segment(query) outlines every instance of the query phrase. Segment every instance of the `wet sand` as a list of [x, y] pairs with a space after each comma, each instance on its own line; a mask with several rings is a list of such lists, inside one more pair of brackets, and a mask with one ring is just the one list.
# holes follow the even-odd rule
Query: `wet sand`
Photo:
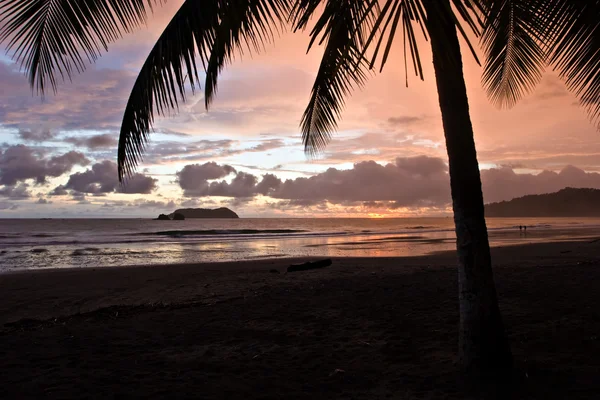
[[[331, 268], [284, 274], [292, 260], [270, 260], [215, 264], [37, 271], [0, 274], [0, 380], [3, 384], [3, 398], [109, 398], [316, 399], [350, 398], [363, 399], [465, 399], [457, 382], [456, 359], [458, 314], [455, 257], [451, 252], [424, 257], [404, 258], [335, 258]], [[600, 397], [600, 241], [587, 240], [582, 242], [526, 245], [492, 249], [501, 307], [513, 350], [519, 382], [505, 398], [518, 399], [594, 399]]]

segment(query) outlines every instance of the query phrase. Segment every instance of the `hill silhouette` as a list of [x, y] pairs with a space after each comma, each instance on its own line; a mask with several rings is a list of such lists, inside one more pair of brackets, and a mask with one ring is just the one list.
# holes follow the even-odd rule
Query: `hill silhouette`
[[485, 206], [485, 211], [486, 217], [600, 217], [600, 190], [588, 188], [573, 188], [567, 187], [557, 192], [545, 194], [523, 196], [511, 200], [487, 204]]
[[224, 207], [215, 209], [193, 208], [178, 209], [174, 211], [174, 213], [170, 214], [171, 219], [175, 214], [182, 214], [186, 219], [193, 218], [240, 218], [234, 211]]

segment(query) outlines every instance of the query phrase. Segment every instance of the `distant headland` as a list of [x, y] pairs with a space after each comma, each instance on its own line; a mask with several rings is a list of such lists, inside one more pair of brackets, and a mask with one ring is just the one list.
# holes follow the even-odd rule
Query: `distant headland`
[[176, 220], [200, 218], [240, 218], [234, 211], [224, 207], [215, 209], [193, 208], [176, 209], [173, 213], [168, 215], [162, 214], [156, 219], [160, 220]]
[[600, 190], [596, 189], [582, 188], [571, 188], [567, 187], [557, 192], [546, 194], [524, 196], [507, 201], [485, 204], [485, 211], [486, 217], [600, 217]]

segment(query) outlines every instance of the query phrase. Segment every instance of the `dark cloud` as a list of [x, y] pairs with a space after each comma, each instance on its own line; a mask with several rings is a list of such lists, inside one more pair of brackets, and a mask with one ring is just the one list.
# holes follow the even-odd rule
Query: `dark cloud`
[[[184, 167], [187, 172], [198, 171], [197, 176], [191, 173], [179, 180], [186, 197], [202, 198], [212, 196], [228, 197], [240, 204], [246, 203], [258, 195], [264, 195], [281, 201], [275, 204], [285, 207], [318, 207], [328, 203], [348, 207], [360, 207], [371, 209], [424, 208], [437, 213], [451, 204], [449, 179], [446, 165], [443, 159], [434, 157], [398, 157], [394, 163], [382, 165], [372, 161], [359, 162], [346, 171], [332, 168], [310, 177], [302, 177], [283, 181], [271, 173], [261, 178], [245, 172], [236, 172], [231, 166], [212, 163]], [[484, 170], [481, 172], [485, 202], [507, 200], [524, 195], [554, 192], [566, 187], [581, 187], [600, 188], [600, 174], [587, 172], [572, 166], [567, 166], [559, 173], [548, 171], [537, 174], [518, 174], [508, 167]], [[231, 181], [219, 180], [231, 173], [236, 173]], [[204, 170], [217, 171], [211, 174], [199, 172]]]
[[48, 195], [53, 196], [61, 196], [68, 195], [69, 193], [67, 189], [66, 189], [64, 185], [59, 185], [50, 192], [49, 191]]
[[79, 172], [71, 175], [65, 187], [80, 193], [108, 193], [116, 191], [119, 184], [117, 177], [117, 167], [113, 162], [107, 161], [103, 161], [103, 162], [95, 164], [89, 169], [84, 172]]
[[66, 185], [55, 188], [50, 194], [57, 195], [64, 194], [65, 190], [69, 189], [76, 193], [82, 193], [96, 195], [116, 192], [129, 193], [138, 193], [149, 194], [157, 188], [157, 180], [151, 177], [137, 173], [131, 177], [121, 186], [118, 180], [117, 165], [111, 161], [106, 160], [95, 164], [89, 169], [84, 172], [79, 172], [71, 175]]
[[7, 147], [3, 152], [0, 152], [0, 184], [11, 186], [28, 179], [33, 179], [39, 184], [45, 183], [48, 177], [58, 177], [68, 172], [76, 165], [84, 166], [89, 164], [89, 160], [81, 153], [72, 151], [59, 156], [55, 156], [47, 158], [25, 145], [16, 145]]
[[203, 196], [208, 186], [208, 180], [213, 180], [223, 178], [236, 171], [234, 168], [228, 165], [219, 165], [214, 162], [209, 162], [204, 164], [194, 164], [185, 166], [181, 171], [177, 172], [177, 181], [183, 190], [186, 197], [190, 197]]
[[439, 205], [446, 204], [450, 201], [447, 168], [442, 159], [423, 156], [418, 157], [398, 158], [394, 164], [381, 165], [373, 161], [358, 162], [351, 170], [340, 170], [331, 168], [320, 174], [307, 178], [299, 178], [292, 180], [287, 180], [270, 196], [274, 198], [296, 200], [326, 200], [331, 203], [374, 201], [394, 201], [399, 205], [409, 207]]
[[40, 142], [49, 141], [55, 138], [57, 135], [49, 130], [28, 130], [20, 129], [17, 134], [20, 139], [24, 141], [31, 142], [39, 143]]
[[[266, 174], [260, 181], [256, 176], [243, 172], [238, 172], [230, 183], [224, 180], [208, 182], [207, 174], [185, 174], [186, 179], [182, 179], [183, 174], [178, 173], [180, 186], [184, 189], [184, 195], [190, 197], [219, 196], [238, 198], [249, 198], [261, 194], [275, 198], [310, 204], [322, 201], [337, 203], [363, 201], [388, 200], [408, 206], [448, 204], [449, 194], [447, 167], [441, 159], [421, 156], [409, 158], [398, 158], [395, 164], [380, 165], [373, 161], [357, 163], [352, 170], [340, 170], [333, 168], [308, 178], [304, 177], [283, 181], [271, 174]], [[211, 163], [209, 167], [222, 173], [210, 175], [214, 180], [223, 177], [234, 171], [232, 167]], [[183, 171], [189, 171], [191, 166], [186, 166]], [[199, 170], [201, 166], [194, 166]]]
[[229, 183], [225, 181], [212, 182], [205, 186], [207, 194], [211, 196], [218, 196], [239, 198], [250, 197], [254, 196], [256, 192], [255, 188], [258, 182], [257, 177], [251, 174], [243, 172], [238, 172], [231, 182]]
[[422, 117], [412, 116], [399, 116], [397, 117], [392, 117], [388, 118], [388, 123], [395, 126], [409, 126], [414, 124], [423, 120], [423, 118]]
[[[250, 198], [260, 194], [266, 194], [278, 187], [281, 182], [278, 178], [271, 174], [267, 174], [261, 181], [254, 175], [244, 172], [237, 172], [231, 165], [220, 165], [213, 162], [209, 162], [201, 165], [197, 164], [189, 165], [185, 166], [182, 170], [177, 173], [177, 181], [184, 192], [184, 196], [189, 197], [196, 197], [217, 196], [237, 198]], [[235, 174], [234, 178], [229, 182], [222, 180], [218, 180], [226, 177], [231, 174]]]
[[117, 138], [115, 134], [106, 133], [108, 134], [102, 134], [89, 137], [68, 137], [64, 139], [65, 142], [73, 144], [79, 147], [85, 147], [91, 150], [116, 147], [117, 143]]
[[16, 186], [5, 186], [0, 189], [0, 197], [5, 197], [9, 199], [16, 200], [23, 200], [32, 197], [31, 193], [29, 190], [29, 186], [25, 183], [21, 183]]
[[273, 174], [265, 174], [260, 182], [256, 186], [255, 192], [262, 195], [268, 196], [281, 185], [281, 180]]
[[556, 77], [546, 76], [540, 83], [537, 89], [534, 93], [534, 98], [537, 100], [546, 100], [568, 96], [569, 94], [563, 81]]
[[119, 191], [122, 193], [131, 194], [148, 194], [152, 192], [157, 189], [157, 184], [158, 180], [149, 176], [140, 173], [136, 173], [131, 177], [127, 179], [125, 183], [121, 186]]

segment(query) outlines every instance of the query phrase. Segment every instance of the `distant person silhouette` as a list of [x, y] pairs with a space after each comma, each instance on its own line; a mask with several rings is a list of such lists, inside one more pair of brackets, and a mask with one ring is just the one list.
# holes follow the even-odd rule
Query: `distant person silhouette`
[[522, 225], [519, 225], [519, 230], [522, 231], [522, 227], [523, 229]]
[[525, 226], [523, 227], [524, 231], [525, 233], [527, 229], [527, 226]]

